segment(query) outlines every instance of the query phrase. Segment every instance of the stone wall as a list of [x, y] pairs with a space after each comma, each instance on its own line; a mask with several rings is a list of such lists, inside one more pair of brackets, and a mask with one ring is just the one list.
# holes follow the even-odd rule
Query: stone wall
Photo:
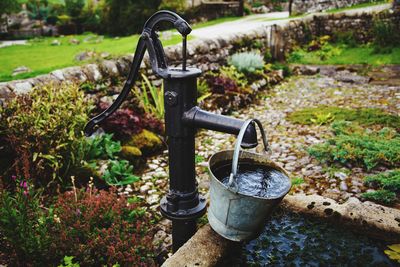
[[[312, 37], [351, 30], [358, 41], [365, 43], [372, 40], [373, 18], [377, 16], [384, 20], [392, 20], [400, 29], [400, 12], [383, 12], [379, 14], [357, 14], [353, 15], [337, 14], [324, 14], [311, 16], [286, 22], [280, 26], [261, 27], [246, 34], [231, 36], [222, 36], [216, 39], [190, 41], [188, 45], [188, 65], [193, 65], [205, 71], [216, 69], [226, 62], [228, 56], [238, 51], [256, 49], [264, 50], [268, 48], [280, 59], [296, 45], [306, 43]], [[29, 79], [0, 83], [0, 103], [16, 94], [28, 93], [34, 87], [47, 82], [55, 82], [72, 81], [80, 83], [89, 82], [97, 83], [112, 79], [125, 80], [133, 55], [128, 55], [111, 60], [105, 60], [96, 64], [90, 64], [79, 67], [71, 67], [54, 71], [48, 74]], [[178, 66], [182, 59], [181, 44], [165, 48], [166, 55], [170, 65]], [[142, 68], [152, 80], [157, 80], [150, 68], [148, 59], [146, 56]]]
[[340, 8], [351, 6], [362, 3], [371, 2], [373, 1], [369, 0], [340, 0], [336, 1], [322, 0], [294, 0], [292, 4], [292, 14], [300, 14], [316, 12], [320, 12], [331, 9]]
[[278, 47], [274, 50], [279, 50], [283, 54], [289, 53], [294, 46], [305, 44], [317, 36], [321, 36], [328, 35], [333, 36], [338, 33], [351, 32], [355, 40], [359, 43], [365, 44], [372, 41], [374, 36], [373, 32], [374, 20], [377, 19], [394, 23], [395, 27], [400, 28], [400, 12], [384, 11], [377, 14], [371, 13], [364, 13], [352, 15], [347, 15], [343, 13], [331, 14], [322, 14], [309, 16], [302, 19], [293, 20], [281, 27], [277, 27], [273, 36], [276, 36], [273, 46], [274, 45]]

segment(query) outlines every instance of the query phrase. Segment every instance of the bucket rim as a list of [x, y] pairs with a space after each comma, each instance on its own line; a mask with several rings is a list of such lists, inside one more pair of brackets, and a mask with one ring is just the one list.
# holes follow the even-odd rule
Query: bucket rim
[[[289, 182], [287, 187], [284, 192], [277, 197], [270, 197], [268, 198], [245, 194], [231, 190], [228, 186], [225, 185], [216, 177], [211, 169], [211, 164], [210, 164], [212, 160], [216, 155], [224, 153], [229, 153], [231, 152], [233, 156], [233, 154], [234, 150], [230, 149], [226, 149], [228, 150], [222, 150], [215, 153], [209, 158], [208, 163], [208, 169], [211, 175], [211, 179], [215, 180], [218, 183], [226, 189], [231, 192], [238, 195], [246, 197], [251, 197], [262, 200], [276, 200], [280, 199], [286, 195], [287, 194], [288, 194], [291, 189], [292, 185], [291, 180], [287, 171], [282, 167], [278, 165], [273, 161], [269, 159], [267, 161], [274, 164], [273, 168], [277, 169], [283, 173], [287, 178]], [[259, 156], [263, 156], [262, 154], [248, 151], [243, 151], [242, 153], [255, 155]], [[240, 161], [240, 156], [239, 158], [239, 163]]]

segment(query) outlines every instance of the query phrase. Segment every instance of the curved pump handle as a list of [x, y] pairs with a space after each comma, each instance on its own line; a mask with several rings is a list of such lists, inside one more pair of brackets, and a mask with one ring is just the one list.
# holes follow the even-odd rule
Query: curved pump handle
[[138, 77], [140, 66], [147, 48], [148, 51], [151, 65], [154, 73], [163, 78], [167, 78], [167, 73], [168, 67], [163, 47], [155, 31], [157, 26], [161, 22], [171, 22], [177, 30], [183, 37], [185, 41], [187, 36], [192, 30], [187, 22], [174, 12], [164, 10], [155, 13], [145, 23], [143, 31], [139, 39], [127, 79], [120, 94], [113, 104], [104, 111], [90, 120], [86, 125], [84, 129], [85, 136], [90, 136], [94, 131], [96, 125], [97, 125], [107, 118], [117, 110], [126, 98]]

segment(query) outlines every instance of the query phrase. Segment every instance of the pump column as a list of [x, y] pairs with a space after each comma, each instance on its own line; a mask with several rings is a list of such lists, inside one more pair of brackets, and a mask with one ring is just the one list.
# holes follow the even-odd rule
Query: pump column
[[161, 213], [166, 217], [172, 220], [173, 246], [174, 251], [178, 250], [197, 230], [196, 223], [196, 219], [203, 215], [206, 210], [206, 203], [205, 198], [199, 195], [195, 177], [195, 136], [196, 128], [185, 126], [182, 119], [184, 113], [196, 105], [197, 95], [197, 77], [202, 73], [197, 69], [189, 69], [185, 71], [179, 70], [169, 70], [169, 78], [164, 80], [164, 88], [165, 123], [169, 156], [169, 165], [170, 187], [167, 196], [163, 197], [161, 201]]

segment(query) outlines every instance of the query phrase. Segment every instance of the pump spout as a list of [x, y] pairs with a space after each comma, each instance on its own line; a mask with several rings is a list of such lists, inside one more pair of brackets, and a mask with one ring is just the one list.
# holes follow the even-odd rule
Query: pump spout
[[[230, 117], [222, 115], [211, 113], [203, 110], [196, 106], [184, 113], [182, 120], [186, 125], [193, 127], [207, 129], [237, 135], [245, 122], [245, 121]], [[243, 140], [241, 147], [245, 148], [253, 148], [257, 146], [257, 134], [256, 129], [254, 123], [252, 123], [247, 127]]]

